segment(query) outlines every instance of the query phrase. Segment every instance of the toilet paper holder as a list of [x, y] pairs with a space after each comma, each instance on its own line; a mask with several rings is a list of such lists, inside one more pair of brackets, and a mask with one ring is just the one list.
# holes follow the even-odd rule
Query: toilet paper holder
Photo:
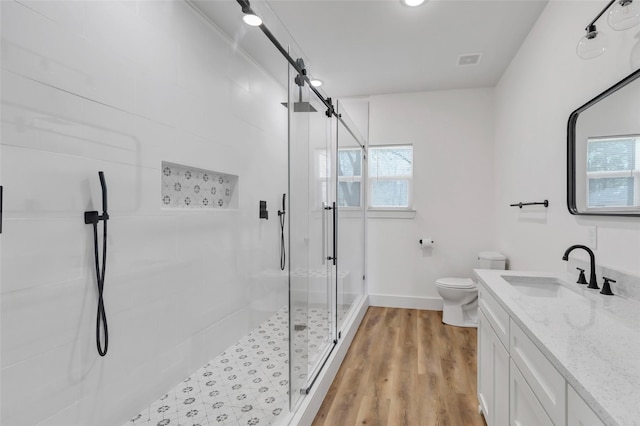
[[422, 246], [431, 246], [434, 244], [434, 240], [430, 238], [426, 238], [424, 237], [419, 239], [419, 244]]

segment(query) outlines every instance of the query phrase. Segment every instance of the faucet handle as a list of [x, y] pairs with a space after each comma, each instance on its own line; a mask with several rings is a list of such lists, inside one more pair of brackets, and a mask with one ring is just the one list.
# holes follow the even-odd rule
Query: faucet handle
[[606, 295], [613, 295], [615, 294], [611, 291], [610, 284], [611, 283], [616, 283], [616, 280], [611, 279], [603, 276], [604, 282], [602, 289], [600, 293]]
[[580, 268], [575, 268], [580, 271], [579, 276], [577, 282], [579, 284], [587, 284], [587, 283], [584, 271], [585, 271], [584, 269]]

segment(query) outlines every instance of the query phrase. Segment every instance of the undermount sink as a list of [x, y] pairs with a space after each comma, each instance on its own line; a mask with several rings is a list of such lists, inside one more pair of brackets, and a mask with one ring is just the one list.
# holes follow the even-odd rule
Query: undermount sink
[[577, 293], [568, 288], [564, 285], [557, 278], [549, 277], [528, 277], [503, 275], [502, 278], [509, 283], [512, 287], [525, 295], [533, 297], [553, 298], [582, 297]]

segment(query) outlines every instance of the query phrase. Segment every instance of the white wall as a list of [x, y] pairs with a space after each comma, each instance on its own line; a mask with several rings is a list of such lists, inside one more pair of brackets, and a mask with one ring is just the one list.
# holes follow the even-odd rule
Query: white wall
[[[494, 249], [493, 192], [493, 139], [494, 111], [493, 88], [374, 96], [370, 98], [370, 145], [413, 143], [414, 147], [414, 173], [413, 202], [416, 214], [414, 219], [368, 218], [368, 287], [372, 303], [394, 303], [400, 305], [437, 309], [441, 304], [435, 285], [436, 278], [447, 276], [470, 277], [479, 251]], [[421, 236], [434, 238], [435, 244], [432, 249], [421, 249], [418, 243]]]
[[[561, 260], [564, 250], [572, 244], [580, 243], [589, 245], [588, 227], [596, 225], [598, 229], [596, 259], [599, 264], [638, 275], [640, 271], [640, 220], [636, 218], [593, 218], [569, 215], [566, 205], [566, 148], [567, 120], [571, 112], [631, 72], [630, 54], [638, 29], [621, 32], [611, 30], [603, 17], [597, 27], [609, 37], [609, 49], [603, 56], [587, 62], [576, 56], [576, 44], [584, 32], [583, 28], [604, 6], [599, 2], [551, 1], [546, 8], [496, 88], [495, 186], [497, 191], [495, 209], [497, 220], [497, 247], [509, 257], [512, 269], [526, 269], [564, 271], [567, 264]], [[551, 201], [548, 209], [517, 209], [506, 207], [511, 203], [521, 201], [540, 201], [544, 199]], [[578, 251], [574, 255], [586, 258], [585, 254]]]
[[[112, 425], [121, 424], [286, 303], [286, 282], [280, 275], [267, 273], [279, 267], [279, 227], [275, 214], [287, 185], [286, 110], [279, 104], [286, 99], [286, 91], [233, 48], [231, 44], [182, 1], [68, 2], [2, 1], [2, 183], [5, 187], [2, 264], [2, 425]], [[166, 211], [160, 209], [160, 165], [162, 160], [239, 175], [239, 210], [221, 212]], [[91, 228], [83, 223], [83, 211], [101, 208], [97, 171], [106, 172], [110, 212], [105, 298], [110, 335], [108, 355], [100, 359], [95, 348], [96, 297]], [[268, 200], [272, 220], [258, 220], [258, 200]]]

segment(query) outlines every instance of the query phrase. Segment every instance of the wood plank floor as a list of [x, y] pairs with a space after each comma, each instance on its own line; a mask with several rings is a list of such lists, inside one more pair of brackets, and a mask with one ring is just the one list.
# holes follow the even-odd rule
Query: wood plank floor
[[387, 425], [420, 425], [481, 426], [485, 425], [483, 417], [479, 414], [476, 387], [476, 329], [455, 327], [442, 324], [442, 312], [432, 311], [370, 307], [313, 423], [314, 426]]

